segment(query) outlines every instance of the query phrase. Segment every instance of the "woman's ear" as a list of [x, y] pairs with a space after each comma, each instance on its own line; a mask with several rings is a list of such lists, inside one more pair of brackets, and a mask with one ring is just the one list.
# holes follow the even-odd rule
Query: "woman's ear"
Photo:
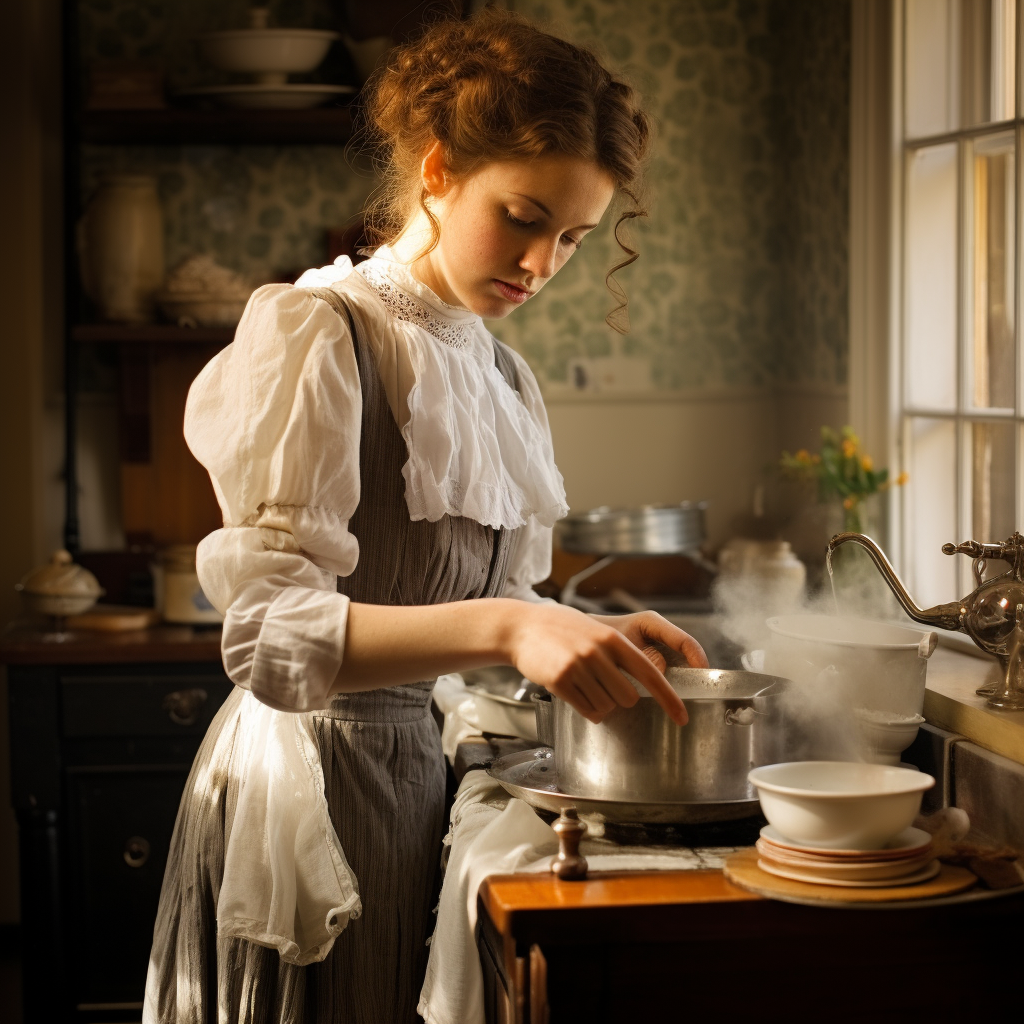
[[446, 171], [441, 144], [436, 140], [427, 151], [421, 163], [421, 182], [426, 192], [430, 195], [436, 197], [443, 195], [447, 187]]

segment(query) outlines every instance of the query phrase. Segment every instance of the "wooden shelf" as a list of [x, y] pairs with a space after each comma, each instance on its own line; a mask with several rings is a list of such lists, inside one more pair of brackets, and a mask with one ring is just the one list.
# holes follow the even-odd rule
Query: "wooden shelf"
[[348, 105], [297, 110], [210, 108], [176, 108], [125, 110], [88, 110], [81, 113], [80, 137], [83, 142], [107, 144], [257, 144], [262, 145], [303, 143], [336, 145], [345, 143], [351, 135], [353, 117]]
[[145, 323], [141, 324], [95, 323], [73, 325], [71, 335], [75, 342], [85, 343], [150, 344], [175, 345], [227, 345], [234, 339], [235, 326], [223, 326], [190, 328], [169, 324]]

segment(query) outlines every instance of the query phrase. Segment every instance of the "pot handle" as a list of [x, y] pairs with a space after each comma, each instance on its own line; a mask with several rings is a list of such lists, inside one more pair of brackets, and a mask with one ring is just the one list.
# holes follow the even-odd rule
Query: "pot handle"
[[928, 659], [934, 651], [937, 645], [937, 634], [933, 631], [928, 631], [922, 637], [918, 646], [918, 656], [923, 659]]
[[757, 715], [762, 713], [757, 711], [752, 707], [744, 707], [727, 709], [725, 715], [725, 724], [732, 726], [751, 726]]

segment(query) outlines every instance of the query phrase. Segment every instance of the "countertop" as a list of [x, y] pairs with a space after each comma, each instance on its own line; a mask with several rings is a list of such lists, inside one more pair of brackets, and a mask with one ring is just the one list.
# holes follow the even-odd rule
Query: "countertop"
[[1020, 764], [1024, 764], [1024, 711], [1006, 711], [988, 707], [986, 698], [978, 696], [975, 691], [980, 685], [1003, 678], [1000, 666], [994, 657], [948, 648], [941, 641], [928, 663], [923, 715], [928, 723], [963, 737], [994, 753], [1000, 754]]
[[114, 633], [86, 630], [69, 630], [57, 633], [40, 620], [20, 619], [8, 624], [0, 634], [0, 663], [15, 665], [142, 663], [175, 662], [221, 662], [221, 630], [219, 626], [184, 626], [165, 624], [147, 629]]

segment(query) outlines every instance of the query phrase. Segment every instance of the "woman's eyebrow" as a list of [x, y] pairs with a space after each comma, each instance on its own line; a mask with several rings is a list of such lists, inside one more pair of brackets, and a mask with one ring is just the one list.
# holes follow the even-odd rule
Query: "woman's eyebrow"
[[[552, 217], [550, 210], [542, 203], [536, 199], [526, 194], [518, 193], [511, 193], [521, 198], [525, 199], [534, 205], [550, 218]], [[591, 230], [597, 226], [596, 224], [578, 225], [581, 230]]]

